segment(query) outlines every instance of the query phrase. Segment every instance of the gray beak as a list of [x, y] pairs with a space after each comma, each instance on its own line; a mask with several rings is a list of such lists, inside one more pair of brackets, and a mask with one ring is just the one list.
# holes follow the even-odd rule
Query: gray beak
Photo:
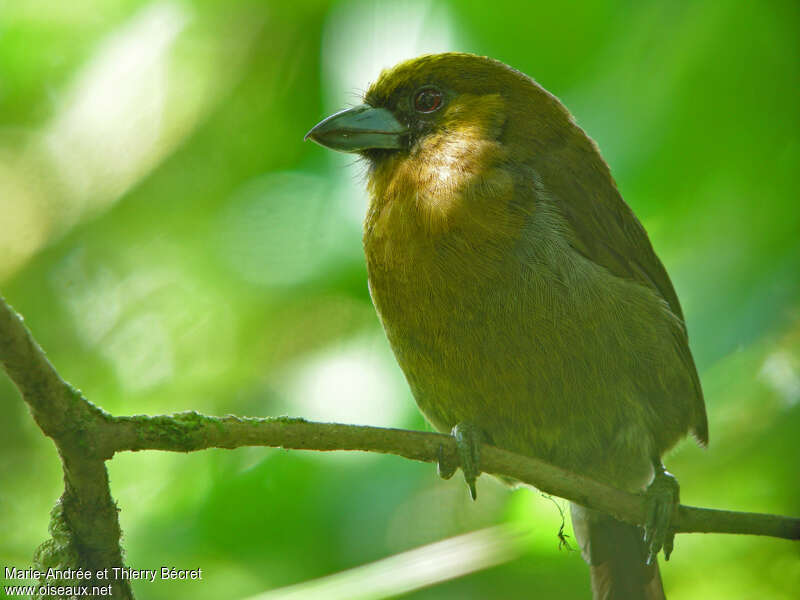
[[389, 110], [382, 108], [374, 108], [366, 103], [352, 108], [338, 112], [326, 118], [311, 129], [305, 136], [305, 140], [310, 139], [323, 146], [341, 152], [357, 152], [369, 149], [399, 149], [405, 147], [405, 137], [409, 131], [394, 116]]

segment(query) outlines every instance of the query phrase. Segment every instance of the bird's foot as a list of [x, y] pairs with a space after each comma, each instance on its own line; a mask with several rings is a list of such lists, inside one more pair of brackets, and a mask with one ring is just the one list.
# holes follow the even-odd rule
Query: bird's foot
[[445, 455], [444, 446], [440, 444], [438, 450], [437, 468], [439, 477], [446, 480], [451, 478], [458, 468], [458, 464], [453, 461], [449, 461]]
[[456, 442], [460, 465], [457, 465], [447, 461], [444, 456], [443, 447], [439, 447], [438, 472], [443, 479], [449, 479], [455, 472], [458, 466], [461, 466], [463, 474], [473, 500], [477, 498], [476, 485], [476, 480], [480, 472], [479, 466], [480, 462], [480, 445], [484, 440], [484, 436], [480, 429], [468, 422], [460, 422], [453, 428], [451, 433]]
[[656, 469], [655, 476], [645, 492], [647, 503], [647, 519], [645, 525], [644, 541], [648, 554], [646, 561], [648, 565], [654, 561], [659, 551], [663, 549], [665, 560], [669, 560], [674, 544], [674, 532], [670, 527], [672, 517], [679, 503], [679, 485], [677, 479], [658, 461], [655, 465]]

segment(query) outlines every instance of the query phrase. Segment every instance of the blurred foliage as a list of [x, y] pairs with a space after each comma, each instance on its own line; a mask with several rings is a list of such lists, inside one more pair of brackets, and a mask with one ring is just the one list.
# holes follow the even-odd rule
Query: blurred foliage
[[[708, 401], [712, 444], [703, 452], [687, 441], [666, 460], [681, 481], [684, 503], [795, 515], [799, 512], [800, 348], [800, 211], [796, 177], [800, 157], [800, 6], [795, 2], [614, 2], [430, 1], [278, 1], [6, 0], [0, 8], [0, 288], [21, 313], [61, 374], [113, 414], [160, 413], [192, 409], [218, 414], [270, 415], [287, 413], [307, 418], [424, 428], [370, 305], [360, 244], [360, 222], [365, 204], [360, 165], [302, 141], [303, 133], [333, 109], [353, 103], [381, 67], [426, 51], [460, 50], [493, 56], [531, 75], [565, 102], [603, 151], [625, 197], [643, 221], [680, 294]], [[437, 481], [432, 468], [391, 457], [242, 449], [181, 455], [151, 452], [117, 456], [109, 465], [113, 494], [118, 502], [129, 566], [204, 568], [204, 582], [135, 585], [142, 598], [236, 598], [326, 575], [467, 531], [507, 521], [531, 532], [520, 559], [409, 594], [414, 599], [549, 597], [584, 598], [589, 576], [577, 552], [558, 551], [559, 512], [551, 502], [527, 490], [512, 492], [482, 477], [478, 503], [469, 502], [462, 481]], [[62, 487], [55, 448], [38, 431], [9, 381], [0, 379], [0, 565], [28, 566], [35, 547], [46, 538], [47, 516]], [[798, 545], [772, 538], [679, 536], [675, 558], [662, 570], [670, 599], [794, 597], [800, 586]]]

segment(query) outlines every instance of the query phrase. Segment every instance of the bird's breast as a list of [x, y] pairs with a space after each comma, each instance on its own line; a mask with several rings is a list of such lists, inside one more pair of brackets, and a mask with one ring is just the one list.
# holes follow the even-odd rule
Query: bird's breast
[[[458, 228], [435, 236], [406, 222], [403, 226], [390, 227], [379, 235], [367, 230], [364, 239], [371, 295], [394, 352], [424, 413], [437, 428], [447, 430], [460, 420], [479, 421], [488, 432], [520, 423], [520, 414], [525, 411], [525, 428], [538, 424], [545, 430], [546, 413], [563, 412], [561, 406], [536, 409], [533, 398], [548, 396], [536, 391], [537, 382], [545, 389], [560, 369], [548, 363], [559, 359], [547, 342], [552, 320], [564, 298], [559, 297], [560, 286], [550, 268], [533, 268], [524, 265], [527, 257], [516, 250], [521, 237], [531, 232], [525, 226], [497, 228], [492, 236], [479, 238]], [[533, 366], [537, 366], [545, 373], [532, 379]], [[529, 437], [529, 431], [519, 436]]]
[[499, 235], [477, 243], [456, 231], [431, 237], [421, 229], [396, 229], [375, 237], [367, 229], [364, 239], [371, 295], [396, 357], [424, 414], [439, 430], [447, 430], [460, 421], [475, 421], [498, 446], [548, 459], [569, 468], [588, 468], [598, 456], [608, 456], [614, 447], [625, 460], [603, 460], [603, 469], [617, 464], [623, 475], [602, 474], [621, 482], [630, 473], [646, 474], [654, 445], [660, 451], [674, 443], [688, 426], [682, 399], [691, 397], [691, 384], [676, 350], [663, 302], [649, 290], [633, 282], [617, 278], [574, 251], [552, 225], [552, 217], [542, 203], [514, 238]]

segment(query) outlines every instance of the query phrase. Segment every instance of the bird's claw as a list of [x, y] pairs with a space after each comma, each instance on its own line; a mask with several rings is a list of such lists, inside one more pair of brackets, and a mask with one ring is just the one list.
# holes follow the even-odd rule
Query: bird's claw
[[445, 454], [444, 447], [440, 445], [438, 449], [438, 457], [437, 464], [439, 476], [444, 479], [450, 479], [460, 465], [470, 492], [472, 499], [476, 499], [476, 480], [480, 472], [479, 466], [480, 460], [480, 443], [485, 440], [482, 432], [472, 424], [465, 422], [461, 422], [454, 426], [451, 433], [456, 443], [458, 458], [458, 462], [449, 460]]
[[465, 422], [460, 422], [453, 428], [451, 433], [455, 439], [461, 467], [466, 482], [469, 488], [472, 499], [475, 500], [477, 496], [476, 487], [476, 480], [480, 473], [480, 445], [484, 438], [481, 430], [471, 423]]
[[648, 553], [646, 564], [652, 564], [660, 550], [664, 551], [665, 560], [669, 560], [674, 544], [674, 532], [670, 527], [673, 514], [679, 502], [679, 485], [677, 479], [659, 463], [657, 467], [655, 476], [645, 493], [647, 501], [647, 519], [645, 523], [644, 543]]
[[438, 474], [441, 478], [446, 480], [451, 478], [457, 469], [458, 465], [452, 461], [448, 461], [445, 455], [443, 445], [439, 445], [438, 450], [437, 468]]

